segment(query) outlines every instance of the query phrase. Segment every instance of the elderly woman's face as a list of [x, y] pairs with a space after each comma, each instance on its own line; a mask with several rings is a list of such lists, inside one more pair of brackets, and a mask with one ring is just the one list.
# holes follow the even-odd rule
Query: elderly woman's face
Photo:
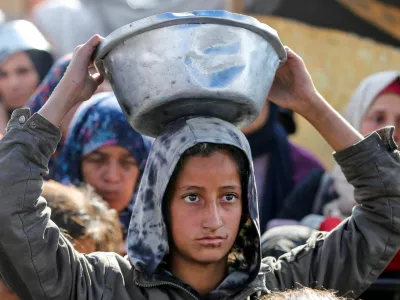
[[111, 145], [109, 146], [104, 146], [96, 150], [85, 156], [82, 160], [81, 169], [84, 182], [92, 186], [99, 195], [108, 203], [110, 207], [118, 211], [122, 211], [128, 205], [132, 198], [135, 187], [139, 177], [139, 168], [135, 159], [128, 150], [119, 146]]
[[361, 121], [361, 125], [360, 132], [365, 135], [371, 132], [379, 129], [383, 127], [391, 125], [396, 127], [394, 138], [398, 145], [400, 142], [400, 130], [399, 132], [400, 124], [400, 96], [392, 93], [388, 93], [377, 97], [370, 107], [368, 111]]
[[0, 64], [0, 96], [8, 109], [15, 109], [24, 107], [40, 82], [40, 78], [32, 62], [27, 54], [22, 52], [12, 55]]

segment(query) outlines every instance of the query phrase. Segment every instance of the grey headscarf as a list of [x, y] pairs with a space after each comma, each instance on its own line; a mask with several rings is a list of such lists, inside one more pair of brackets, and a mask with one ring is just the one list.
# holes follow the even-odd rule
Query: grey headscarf
[[[162, 209], [162, 201], [172, 174], [183, 153], [188, 149], [201, 142], [230, 145], [241, 149], [249, 161], [249, 172], [247, 196], [248, 202], [248, 221], [240, 229], [237, 240], [242, 238], [246, 239], [245, 243], [251, 243], [247, 249], [251, 249], [251, 254], [243, 257], [251, 257], [251, 261], [246, 261], [247, 269], [232, 270], [213, 295], [217, 298], [228, 296], [239, 287], [250, 283], [256, 278], [260, 268], [261, 260], [259, 226], [256, 188], [250, 148], [246, 138], [241, 131], [231, 124], [216, 118], [194, 117], [176, 120], [157, 138], [153, 144], [142, 179], [133, 211], [128, 234], [128, 256], [133, 266], [148, 277], [155, 276], [165, 256], [169, 250], [168, 235]], [[242, 230], [246, 228], [246, 233]]]
[[[392, 70], [374, 74], [364, 79], [357, 88], [348, 105], [344, 113], [344, 117], [356, 130], [360, 130], [361, 126], [361, 121], [380, 92], [390, 84], [400, 77], [400, 70]], [[334, 180], [336, 190], [339, 194], [339, 198], [325, 206], [324, 211], [324, 215], [348, 216], [352, 213], [352, 209], [356, 204], [354, 197], [354, 187], [349, 184], [339, 166], [336, 163], [332, 172], [332, 176]]]

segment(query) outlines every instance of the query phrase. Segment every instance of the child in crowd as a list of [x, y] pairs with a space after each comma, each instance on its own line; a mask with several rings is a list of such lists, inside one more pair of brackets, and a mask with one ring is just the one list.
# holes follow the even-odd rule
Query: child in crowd
[[114, 253], [97, 253], [86, 255], [77, 252], [60, 231], [49, 219], [50, 213], [41, 194], [42, 176], [46, 174], [48, 160], [60, 139], [59, 124], [72, 107], [90, 98], [102, 81], [100, 74], [89, 75], [90, 58], [102, 39], [95, 35], [85, 45], [78, 47], [69, 68], [50, 98], [38, 113], [31, 116], [29, 109], [21, 109], [14, 112], [6, 134], [0, 143], [0, 184], [0, 240], [4, 255], [0, 255], [0, 271], [7, 284], [23, 299], [165, 299], [233, 299], [242, 300], [272, 291], [292, 289], [298, 285], [337, 290], [339, 295], [357, 297], [378, 277], [400, 247], [400, 179], [396, 175], [400, 169], [400, 156], [392, 136], [393, 128], [385, 128], [365, 138], [346, 122], [325, 100], [316, 90], [302, 59], [290, 49], [286, 49], [288, 60], [278, 71], [269, 95], [270, 100], [305, 117], [320, 133], [336, 152], [334, 156], [348, 180], [355, 188], [355, 199], [360, 204], [343, 224], [328, 234], [321, 233], [312, 237], [307, 244], [277, 259], [271, 257], [261, 258], [256, 185], [250, 147], [243, 133], [230, 123], [216, 118], [202, 117], [188, 117], [173, 121], [155, 141], [149, 155], [132, 213], [128, 236], [128, 256], [124, 258]]

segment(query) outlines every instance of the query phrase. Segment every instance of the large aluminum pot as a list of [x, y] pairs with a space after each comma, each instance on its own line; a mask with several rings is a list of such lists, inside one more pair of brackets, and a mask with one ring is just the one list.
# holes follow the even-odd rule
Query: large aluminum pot
[[258, 116], [265, 102], [278, 67], [286, 61], [286, 53], [275, 30], [251, 17], [220, 11], [197, 11], [179, 14], [167, 13], [143, 19], [120, 28], [109, 35], [102, 43], [95, 54], [95, 65], [103, 76], [110, 81], [119, 102], [133, 128], [146, 135], [154, 137], [161, 133], [167, 124], [183, 116], [198, 115], [218, 117], [241, 127], [248, 125]]

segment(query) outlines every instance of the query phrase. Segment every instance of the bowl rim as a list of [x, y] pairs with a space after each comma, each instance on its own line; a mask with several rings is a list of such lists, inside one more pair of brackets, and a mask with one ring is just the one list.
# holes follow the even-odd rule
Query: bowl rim
[[259, 35], [272, 45], [278, 55], [280, 67], [286, 62], [287, 58], [286, 52], [281, 42], [276, 30], [265, 24], [250, 16], [232, 13], [227, 11], [219, 10], [201, 10], [183, 13], [164, 13], [152, 16], [130, 23], [119, 28], [107, 36], [100, 44], [95, 51], [93, 56], [96, 64], [100, 69], [100, 71], [104, 71], [102, 61], [113, 48], [128, 38], [153, 30], [160, 28], [178, 25], [191, 24], [208, 24], [225, 25], [247, 29]]

